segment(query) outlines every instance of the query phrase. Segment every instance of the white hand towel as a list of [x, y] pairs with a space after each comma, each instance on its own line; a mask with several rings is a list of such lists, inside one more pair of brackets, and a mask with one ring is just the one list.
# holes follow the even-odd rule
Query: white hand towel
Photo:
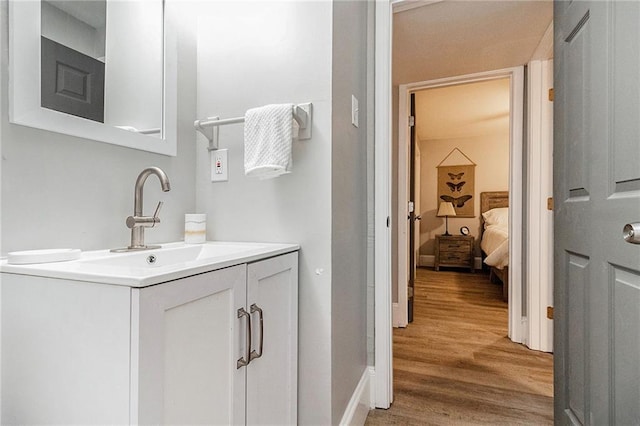
[[248, 110], [245, 115], [244, 131], [245, 151], [245, 176], [256, 177], [260, 179], [268, 179], [291, 172], [292, 160], [293, 119], [292, 114], [293, 104], [275, 104]]

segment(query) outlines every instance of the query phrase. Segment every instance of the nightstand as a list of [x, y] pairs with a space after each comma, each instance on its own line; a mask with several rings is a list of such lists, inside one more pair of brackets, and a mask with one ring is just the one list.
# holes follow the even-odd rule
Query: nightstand
[[471, 272], [474, 272], [474, 236], [454, 235], [448, 236], [438, 235], [436, 237], [435, 264], [435, 270], [438, 271], [441, 266], [452, 267], [460, 267], [469, 268]]

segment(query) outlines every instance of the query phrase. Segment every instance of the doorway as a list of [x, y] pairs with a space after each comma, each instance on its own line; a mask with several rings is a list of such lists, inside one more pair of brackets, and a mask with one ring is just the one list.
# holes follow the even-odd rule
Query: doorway
[[[497, 48], [496, 40], [508, 40], [512, 48], [525, 39], [537, 42], [546, 27], [552, 41], [552, 4], [536, 2], [504, 2], [488, 3], [438, 2], [425, 3], [417, 2], [376, 2], [376, 27], [375, 84], [376, 96], [375, 153], [376, 159], [375, 182], [375, 233], [376, 237], [375, 252], [375, 371], [373, 393], [376, 407], [388, 408], [393, 398], [393, 384], [391, 337], [392, 312], [391, 301], [395, 296], [401, 297], [391, 283], [398, 283], [395, 267], [390, 262], [397, 246], [392, 228], [397, 228], [398, 208], [390, 202], [395, 189], [391, 185], [391, 177], [397, 173], [390, 160], [397, 154], [391, 152], [398, 134], [393, 131], [389, 118], [396, 115], [392, 110], [397, 104], [401, 107], [407, 102], [397, 102], [395, 96], [403, 96], [403, 91], [392, 90], [393, 84], [391, 68], [392, 60], [391, 37], [394, 8], [405, 10], [419, 8], [425, 13], [421, 16], [433, 15], [437, 25], [424, 25], [424, 21], [416, 20], [424, 30], [439, 31], [440, 37], [435, 34], [431, 40], [438, 40], [436, 44], [421, 43], [425, 45], [438, 46], [444, 53], [465, 49], [462, 54], [445, 63], [438, 59], [438, 53], [418, 56], [412, 51], [407, 58], [410, 70], [427, 69], [418, 65], [415, 61], [421, 57], [428, 62], [427, 67], [439, 76], [466, 74], [450, 70], [463, 68], [461, 61], [467, 65], [466, 72], [487, 68], [487, 61], [480, 67], [474, 68], [473, 57], [485, 60], [504, 59], [501, 66], [513, 66], [505, 63], [522, 64], [534, 59], [533, 50], [538, 50], [535, 45], [528, 50], [520, 48], [495, 56], [481, 54], [486, 50], [479, 48], [470, 50], [460, 45], [471, 40], [489, 45], [491, 39]], [[507, 25], [487, 25], [482, 19], [491, 15], [492, 7], [510, 9], [519, 16], [510, 15], [506, 9], [500, 16], [509, 20]], [[453, 16], [464, 16], [477, 21], [465, 23], [462, 31], [467, 37], [451, 37]], [[509, 36], [504, 31], [523, 32], [535, 29], [543, 28], [535, 37]], [[526, 24], [519, 25], [515, 24], [518, 17], [525, 17]], [[459, 43], [453, 48], [442, 48], [446, 43]], [[483, 26], [490, 32], [480, 33], [477, 25]], [[480, 10], [472, 14], [469, 9], [477, 6]], [[510, 298], [522, 296], [512, 290]], [[405, 45], [415, 49], [417, 44], [409, 42]], [[521, 59], [514, 59], [513, 53], [522, 54]], [[520, 153], [512, 151], [511, 156], [523, 154], [519, 145]], [[511, 200], [520, 206], [523, 200]], [[517, 187], [522, 188], [522, 175]], [[513, 247], [513, 251], [521, 251], [521, 247]], [[416, 78], [404, 81], [420, 81]], [[406, 210], [403, 215], [406, 222]], [[444, 32], [449, 35], [443, 38]], [[519, 327], [524, 324], [516, 323]], [[501, 35], [496, 37], [498, 31]]]
[[[500, 162], [499, 158], [487, 157], [482, 149], [478, 150], [477, 139], [453, 123], [443, 126], [446, 121], [440, 114], [431, 126], [437, 126], [437, 130], [432, 130], [438, 149], [433, 153], [434, 159], [422, 150], [422, 167], [426, 173], [436, 173], [437, 166], [448, 165], [447, 161], [457, 162], [455, 155], [462, 161], [474, 164], [480, 160], [475, 161], [463, 152], [473, 153], [472, 157], [483, 158], [484, 166], [477, 169], [482, 172], [481, 179], [473, 179], [479, 183], [472, 196], [477, 200], [472, 214], [460, 222], [459, 228], [466, 225], [474, 236], [480, 235], [479, 204], [480, 192], [506, 190], [510, 188], [523, 188], [522, 157], [524, 90], [524, 67], [506, 69], [462, 76], [408, 84], [399, 86], [398, 128], [403, 130], [398, 132], [398, 238], [398, 264], [407, 265], [406, 269], [398, 267], [397, 304], [393, 305], [394, 326], [406, 326], [408, 322], [408, 279], [410, 272], [408, 259], [415, 253], [408, 253], [409, 242], [412, 237], [409, 226], [412, 221], [411, 210], [416, 203], [408, 199], [410, 192], [410, 138], [413, 127], [402, 125], [410, 122], [409, 117], [411, 94], [431, 90], [439, 93], [439, 102], [452, 104], [449, 110], [455, 109], [457, 103], [464, 103], [464, 97], [469, 95], [471, 87], [477, 87], [476, 92], [468, 101], [482, 92], [495, 91], [495, 85], [506, 84], [507, 110], [502, 107], [501, 117], [496, 117], [497, 111], [485, 116], [481, 105], [477, 108], [468, 108], [466, 122], [482, 120], [486, 123], [484, 132], [505, 120], [507, 129], [504, 142], [508, 150], [507, 169], [503, 170], [508, 182], [500, 183], [500, 175], [495, 179], [495, 163]], [[522, 285], [522, 270], [518, 268], [509, 268], [509, 337], [514, 341], [522, 343], [525, 333], [522, 321]], [[523, 203], [521, 191], [512, 191], [509, 203], [509, 264], [522, 264], [522, 229]], [[421, 216], [425, 227], [431, 227], [425, 243], [430, 244], [432, 252], [436, 234], [444, 232], [444, 225], [441, 219], [436, 217], [436, 208], [439, 197], [429, 192], [438, 178], [434, 175], [423, 181], [421, 211], [416, 214]], [[479, 245], [474, 241], [474, 266], [481, 267]], [[434, 260], [426, 255], [424, 263], [428, 264]], [[419, 117], [416, 117], [416, 127], [420, 129]], [[488, 143], [493, 143], [494, 139], [483, 138]], [[463, 117], [463, 113], [458, 111], [457, 118]]]

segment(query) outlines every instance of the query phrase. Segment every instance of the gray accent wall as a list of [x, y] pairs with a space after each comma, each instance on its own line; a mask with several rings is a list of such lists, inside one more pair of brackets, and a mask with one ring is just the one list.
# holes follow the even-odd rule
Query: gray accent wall
[[[332, 364], [332, 424], [339, 424], [351, 396], [367, 366], [367, 197], [367, 128], [369, 117], [367, 106], [367, 48], [368, 2], [340, 1], [334, 3], [333, 12], [332, 112], [332, 187], [331, 214], [332, 254], [331, 336]], [[353, 127], [351, 119], [351, 98], [352, 94], [359, 100], [359, 128]]]
[[[145, 187], [145, 213], [151, 214], [158, 200], [165, 201], [161, 216], [161, 226], [146, 231], [146, 241], [152, 243], [179, 240], [183, 238], [184, 214], [193, 211], [195, 204], [195, 186], [193, 168], [195, 152], [193, 122], [195, 115], [195, 36], [188, 31], [193, 25], [184, 9], [180, 19], [178, 71], [178, 157], [170, 157], [8, 123], [8, 96], [2, 96], [0, 105], [1, 173], [1, 253], [20, 250], [52, 248], [77, 248], [86, 250], [125, 246], [130, 242], [130, 232], [125, 223], [126, 216], [132, 215], [134, 184], [140, 171], [149, 166], [159, 166], [168, 174], [173, 188], [169, 193], [162, 193], [156, 177], [150, 177]], [[3, 93], [8, 93], [8, 25], [7, 2], [3, 0], [0, 4], [0, 26], [3, 30], [1, 42], [1, 84]]]

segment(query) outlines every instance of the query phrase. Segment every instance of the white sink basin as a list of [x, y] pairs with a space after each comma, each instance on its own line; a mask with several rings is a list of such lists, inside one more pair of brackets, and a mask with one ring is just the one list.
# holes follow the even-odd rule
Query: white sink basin
[[232, 255], [257, 249], [261, 246], [228, 243], [224, 244], [216, 243], [205, 243], [207, 244], [173, 246], [165, 245], [160, 249], [128, 252], [122, 253], [114, 253], [111, 255], [101, 257], [84, 259], [82, 262], [89, 267], [95, 266], [105, 266], [115, 268], [154, 268], [167, 267], [185, 264], [192, 262]]
[[45, 249], [43, 250], [36, 250], [12, 252], [8, 253], [7, 262], [10, 264], [25, 264], [46, 263], [68, 261], [78, 259], [82, 252], [78, 249]]
[[79, 259], [65, 262], [22, 265], [9, 264], [5, 259], [0, 264], [0, 272], [112, 284], [142, 287], [230, 266], [253, 261], [297, 250], [300, 246], [293, 244], [254, 243], [237, 242], [207, 242], [203, 244], [191, 245], [180, 242], [165, 244], [159, 249], [118, 253], [113, 253], [108, 250], [82, 252]]

